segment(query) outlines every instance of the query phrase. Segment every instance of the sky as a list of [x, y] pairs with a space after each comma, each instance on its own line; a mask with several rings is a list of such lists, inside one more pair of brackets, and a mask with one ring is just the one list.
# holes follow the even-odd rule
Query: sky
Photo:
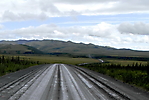
[[70, 41], [80, 43], [86, 43], [86, 44], [90, 43], [101, 46], [108, 46], [116, 48], [124, 48], [138, 50], [149, 51], [149, 0], [91, 0], [0, 0], [0, 40], [13, 40], [24, 39], [29, 40], [36, 39], [40, 40], [45, 39], [49, 39], [66, 41]]

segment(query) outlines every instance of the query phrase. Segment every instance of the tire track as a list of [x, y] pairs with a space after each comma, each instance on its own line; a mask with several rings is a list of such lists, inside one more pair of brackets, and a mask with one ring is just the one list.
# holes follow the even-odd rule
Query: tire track
[[53, 64], [51, 65], [47, 65], [35, 70], [34, 71], [27, 74], [0, 88], [0, 100], [148, 100], [148, 98], [140, 94], [138, 95], [141, 95], [143, 99], [140, 99], [140, 97], [136, 97], [129, 95], [130, 93], [125, 92], [114, 86], [114, 80], [113, 83], [109, 80], [100, 76], [99, 76], [93, 72], [80, 68], [76, 66], [71, 66], [64, 64]]
[[[83, 76], [88, 77], [94, 84], [95, 82], [97, 86], [102, 87], [104, 91], [108, 93], [110, 97], [115, 98], [117, 100], [121, 99], [124, 100], [148, 100], [148, 97], [141, 95], [141, 93], [134, 92], [134, 90], [130, 89], [126, 88], [126, 87], [121, 86], [121, 88], [120, 88], [116, 86], [115, 85], [112, 81], [111, 83], [110, 80], [103, 78], [99, 76], [92, 72], [90, 72], [87, 70], [86, 69], [75, 66], [72, 67], [71, 65], [72, 69], [73, 68], [77, 70], [78, 70], [78, 72], [83, 74]], [[114, 93], [113, 97], [110, 92], [113, 91]], [[117, 98], [116, 95], [120, 96]], [[125, 90], [124, 90], [125, 88], [127, 89]], [[121, 85], [123, 85], [122, 83]]]
[[0, 88], [0, 100], [8, 100], [10, 96], [11, 97], [13, 95], [24, 86], [25, 86], [25, 84], [29, 81], [33, 79], [31, 78], [35, 78], [33, 77], [43, 72], [44, 70], [45, 69], [46, 69], [46, 67], [44, 68], [40, 68], [32, 72], [30, 72], [15, 80], [7, 84]]

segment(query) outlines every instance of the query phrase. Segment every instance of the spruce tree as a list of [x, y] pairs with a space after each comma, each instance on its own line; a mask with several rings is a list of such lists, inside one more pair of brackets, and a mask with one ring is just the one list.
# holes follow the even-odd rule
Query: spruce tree
[[148, 61], [146, 68], [147, 73], [149, 76], [149, 63]]

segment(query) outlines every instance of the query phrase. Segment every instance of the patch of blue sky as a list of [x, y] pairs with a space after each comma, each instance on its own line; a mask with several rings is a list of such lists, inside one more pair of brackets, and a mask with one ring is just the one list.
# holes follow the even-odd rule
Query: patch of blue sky
[[111, 15], [104, 15], [90, 16], [80, 16], [78, 17], [78, 21], [86, 21], [99, 22], [97, 23], [102, 22], [106, 22], [112, 24], [119, 24], [123, 22], [147, 22], [148, 24], [149, 20], [149, 16], [148, 18], [149, 14], [145, 14], [141, 13], [143, 14], [125, 14]]
[[98, 24], [102, 22], [104, 22], [112, 24], [120, 24], [124, 22], [134, 23], [136, 22], [140, 22], [149, 23], [149, 17], [148, 19], [149, 14], [140, 13], [138, 14], [125, 14], [109, 15], [104, 15], [88, 16], [82, 15], [76, 16], [60, 17], [51, 17], [45, 20], [36, 20], [20, 21], [16, 21], [6, 22], [0, 23], [4, 26], [3, 30], [10, 30], [23, 28], [27, 27], [32, 26], [36, 27], [41, 25], [44, 24], [55, 24], [61, 27], [78, 26], [90, 26]]
[[57, 24], [58, 25], [60, 23], [70, 22], [71, 18], [67, 17], [51, 17], [51, 18], [44, 20], [35, 20], [21, 21], [13, 21], [0, 23], [4, 26], [3, 30], [10, 30], [23, 28], [27, 27], [32, 26], [36, 27], [44, 24]]
[[10, 30], [23, 28], [31, 26], [35, 26], [35, 27], [47, 22], [48, 21], [43, 21], [33, 20], [30, 20], [26, 21], [14, 21], [1, 23], [3, 26], [4, 24], [4, 29], [2, 30]]

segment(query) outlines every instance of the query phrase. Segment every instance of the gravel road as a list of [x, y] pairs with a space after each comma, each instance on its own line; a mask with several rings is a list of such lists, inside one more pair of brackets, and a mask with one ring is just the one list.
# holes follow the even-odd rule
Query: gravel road
[[145, 91], [136, 88], [129, 85], [113, 79], [109, 77], [90, 70], [71, 65], [59, 64], [46, 64], [48, 65], [43, 65], [35, 66], [13, 73], [0, 77], [0, 100], [149, 100], [149, 93]]

